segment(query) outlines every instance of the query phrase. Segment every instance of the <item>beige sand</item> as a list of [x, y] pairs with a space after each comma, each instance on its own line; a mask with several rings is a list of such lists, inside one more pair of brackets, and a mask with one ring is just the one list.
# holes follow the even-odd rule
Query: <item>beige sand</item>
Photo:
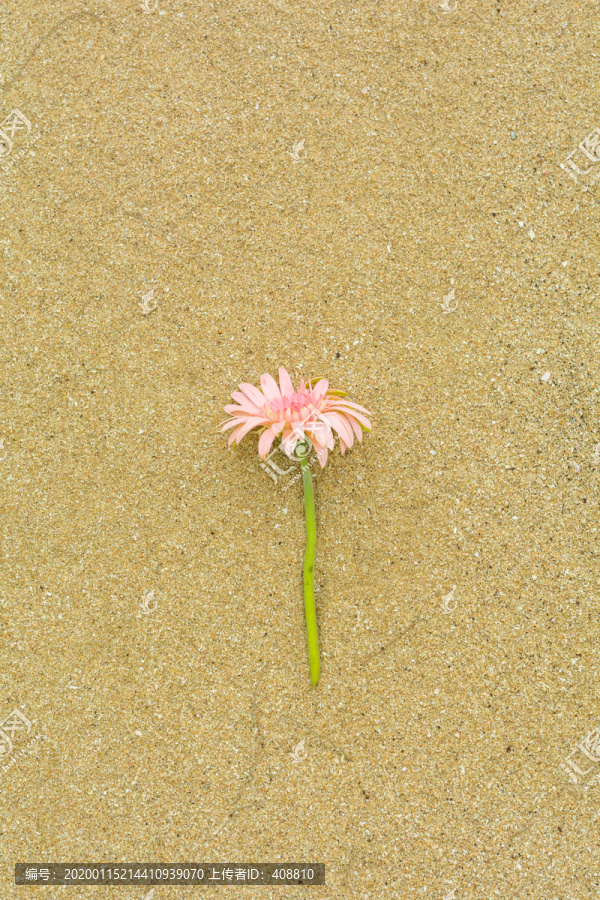
[[[599, 890], [598, 817], [598, 750], [584, 779], [565, 760], [598, 724], [598, 367], [598, 196], [593, 130], [598, 122], [598, 5], [593, 2], [473, 2], [236, 3], [142, 0], [6, 0], [2, 11], [1, 116], [15, 140], [0, 161], [2, 386], [0, 469], [4, 511], [2, 533], [0, 720], [18, 709], [27, 720], [1, 770], [0, 898], [144, 898], [145, 887], [16, 888], [15, 862], [120, 861], [320, 861], [326, 863], [326, 887], [228, 888], [230, 897], [587, 899]], [[373, 412], [374, 433], [343, 457], [337, 451], [315, 481], [318, 524], [316, 587], [322, 659], [321, 683], [311, 690], [306, 655], [301, 576], [304, 535], [302, 488], [287, 475], [274, 484], [258, 465], [255, 435], [231, 451], [217, 428], [232, 389], [281, 365], [298, 377], [322, 374]], [[198, 895], [204, 888], [160, 886], [153, 899]]]

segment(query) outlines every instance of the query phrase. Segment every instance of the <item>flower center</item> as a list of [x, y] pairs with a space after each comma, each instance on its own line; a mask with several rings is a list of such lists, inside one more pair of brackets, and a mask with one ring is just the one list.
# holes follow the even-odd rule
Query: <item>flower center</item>
[[326, 404], [324, 397], [315, 405], [309, 392], [301, 391], [291, 396], [285, 396], [281, 399], [268, 401], [263, 408], [264, 414], [275, 422], [283, 422], [309, 424], [314, 420], [315, 413], [323, 410]]

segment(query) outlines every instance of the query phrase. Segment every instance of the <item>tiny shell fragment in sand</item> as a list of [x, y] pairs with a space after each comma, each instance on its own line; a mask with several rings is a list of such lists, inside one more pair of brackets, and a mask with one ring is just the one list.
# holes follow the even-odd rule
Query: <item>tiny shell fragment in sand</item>
[[551, 377], [551, 373], [548, 371], [542, 375], [540, 380], [545, 383], [549, 382], [549, 381]]

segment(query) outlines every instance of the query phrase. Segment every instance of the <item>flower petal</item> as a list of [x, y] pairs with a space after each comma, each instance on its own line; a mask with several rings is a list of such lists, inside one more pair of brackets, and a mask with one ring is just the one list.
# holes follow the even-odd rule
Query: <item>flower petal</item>
[[261, 387], [264, 394], [268, 400], [281, 400], [281, 392], [274, 378], [268, 373], [266, 373], [261, 376]]
[[330, 424], [321, 413], [316, 417], [316, 421], [312, 422], [309, 428], [309, 433], [314, 436], [317, 443], [324, 447], [326, 446], [330, 449], [334, 449], [334, 438], [332, 429]]
[[352, 444], [354, 439], [351, 427], [347, 423], [343, 415], [328, 410], [324, 415], [324, 417], [343, 439], [348, 445]]
[[282, 397], [291, 397], [294, 393], [293, 385], [289, 374], [284, 367], [279, 367], [279, 383]]
[[264, 406], [266, 398], [254, 385], [247, 383], [243, 383], [239, 385], [240, 389], [250, 400], [254, 404], [260, 409]]
[[[371, 424], [369, 420], [364, 416], [357, 412], [353, 409], [346, 409], [336, 404], [335, 406], [330, 408], [333, 411], [341, 413], [348, 417], [351, 416], [360, 422], [367, 431], [371, 431]], [[327, 410], [328, 413], [331, 410]]]
[[287, 454], [291, 456], [291, 455], [295, 449], [297, 443], [304, 438], [304, 431], [299, 438], [297, 433], [291, 429], [289, 423], [285, 423], [287, 430], [284, 431], [282, 438], [282, 447]]
[[255, 402], [250, 399], [247, 395], [239, 391], [234, 391], [236, 392], [232, 392], [231, 397], [238, 403], [245, 406], [249, 406], [253, 407], [256, 411], [260, 411], [264, 405], [265, 397], [258, 392], [262, 399], [261, 405], [257, 406]]
[[324, 468], [327, 461], [328, 455], [328, 448], [319, 448], [315, 447], [316, 453], [317, 453], [317, 457], [322, 468]]
[[246, 416], [249, 415], [255, 417], [265, 418], [262, 412], [252, 405], [247, 401], [248, 406], [229, 404], [224, 407], [225, 411], [232, 414], [237, 414]]
[[371, 412], [367, 409], [352, 401], [344, 399], [341, 399], [341, 404], [348, 406], [366, 414], [371, 416]]
[[265, 460], [268, 454], [274, 440], [277, 435], [284, 427], [284, 423], [280, 422], [272, 425], [261, 434], [258, 444], [258, 453], [261, 459]]
[[362, 442], [362, 437], [363, 431], [361, 426], [355, 418], [351, 415], [348, 415], [348, 419], [359, 442]]
[[320, 379], [311, 391], [312, 396], [314, 404], [318, 404], [325, 395], [329, 386], [329, 382], [325, 379]]
[[230, 443], [234, 438], [238, 444], [245, 435], [254, 428], [261, 425], [262, 421], [259, 419], [249, 419], [238, 426], [234, 431], [230, 437]]
[[222, 431], [227, 431], [230, 427], [235, 426], [245, 423], [249, 418], [244, 415], [230, 418], [223, 423], [222, 424]]
[[253, 421], [255, 425], [259, 425], [263, 424], [270, 425], [272, 424], [271, 420], [263, 416], [253, 416], [244, 413], [232, 417], [228, 420], [226, 420], [227, 427], [230, 427], [233, 423], [240, 424], [244, 423], [248, 421]]
[[353, 446], [354, 442], [354, 433], [352, 428], [350, 416], [346, 414], [339, 413], [340, 417], [347, 428], [350, 436], [350, 440], [344, 437], [344, 441], [349, 448]]
[[228, 442], [228, 446], [232, 446], [231, 445], [236, 439], [237, 435], [242, 427], [244, 423], [242, 423], [237, 426], [234, 430], [229, 437]]

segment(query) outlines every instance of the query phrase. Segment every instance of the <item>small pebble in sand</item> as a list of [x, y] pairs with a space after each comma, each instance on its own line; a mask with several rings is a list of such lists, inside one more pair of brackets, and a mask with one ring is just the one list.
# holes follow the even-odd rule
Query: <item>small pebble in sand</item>
[[545, 383], [549, 382], [551, 377], [551, 373], [548, 371], [542, 375], [540, 380]]

